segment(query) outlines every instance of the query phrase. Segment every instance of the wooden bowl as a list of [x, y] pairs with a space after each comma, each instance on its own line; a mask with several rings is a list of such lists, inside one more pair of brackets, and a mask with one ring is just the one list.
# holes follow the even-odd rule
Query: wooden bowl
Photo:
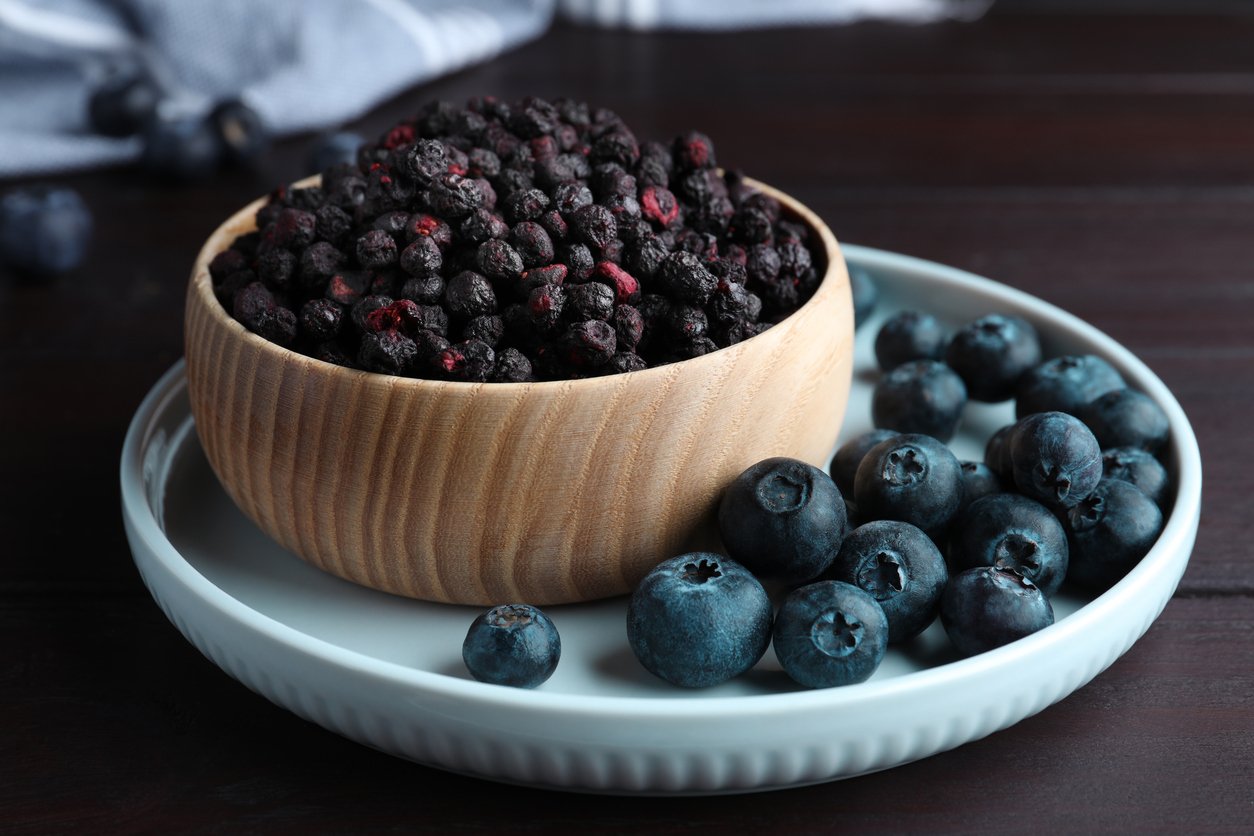
[[710, 537], [718, 500], [725, 485], [752, 462], [784, 454], [824, 466], [840, 429], [851, 381], [854, 328], [847, 272], [835, 238], [818, 217], [787, 195], [754, 183], [812, 229], [824, 278], [813, 297], [790, 317], [758, 336], [708, 355], [643, 371], [583, 380], [527, 383], [464, 383], [410, 379], [346, 369], [288, 350], [250, 332], [231, 317], [213, 295], [207, 264], [238, 235], [252, 230], [261, 199], [236, 213], [211, 235], [196, 260], [187, 295], [185, 344], [191, 408], [204, 452], [225, 489], [244, 513], [278, 543], [317, 567], [361, 585], [430, 601], [484, 605], [520, 601], [543, 605], [595, 599], [628, 592], [658, 562]]

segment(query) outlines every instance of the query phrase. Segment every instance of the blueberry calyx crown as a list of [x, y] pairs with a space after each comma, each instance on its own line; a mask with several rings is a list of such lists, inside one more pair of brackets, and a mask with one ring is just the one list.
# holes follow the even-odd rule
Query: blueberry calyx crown
[[688, 583], [695, 585], [703, 584], [714, 578], [721, 577], [721, 572], [717, 562], [702, 559], [698, 562], [683, 564], [681, 578]]
[[811, 639], [815, 647], [827, 656], [839, 658], [850, 655], [857, 649], [863, 638], [864, 628], [861, 622], [854, 617], [836, 609], [832, 609], [821, 614], [811, 623]]
[[1009, 576], [1010, 580], [1025, 590], [1035, 589], [1036, 585], [1019, 567], [1013, 566], [1003, 566], [999, 565], [993, 567], [994, 572]]
[[763, 508], [775, 514], [781, 514], [801, 509], [808, 503], [812, 487], [809, 475], [801, 468], [776, 468], [757, 482], [756, 495]]
[[907, 574], [904, 563], [898, 554], [887, 550], [882, 550], [864, 559], [857, 571], [857, 583], [860, 588], [869, 593], [879, 602], [892, 598], [903, 590], [907, 579]]
[[885, 481], [889, 484], [903, 486], [920, 481], [926, 474], [927, 470], [926, 457], [921, 451], [912, 446], [903, 446], [890, 452], [885, 459], [882, 474]]
[[1105, 512], [1105, 502], [1102, 496], [1096, 494], [1088, 496], [1068, 512], [1073, 530], [1078, 531], [1086, 530], [1099, 524], [1103, 519]]
[[1040, 563], [1037, 556], [1038, 546], [1035, 542], [1021, 534], [1012, 532], [999, 540], [995, 547], [995, 559], [993, 564], [996, 568], [1019, 571], [1019, 566], [1031, 572], [1037, 572], [1040, 568]]
[[1043, 463], [1039, 467], [1040, 477], [1037, 482], [1043, 487], [1050, 489], [1057, 501], [1061, 503], [1065, 501], [1070, 492], [1072, 481], [1068, 476], [1064, 475], [1062, 471], [1057, 465], [1048, 466]]
[[487, 623], [494, 627], [502, 628], [525, 625], [531, 623], [534, 619], [531, 609], [523, 605], [502, 605], [492, 609], [487, 616]]

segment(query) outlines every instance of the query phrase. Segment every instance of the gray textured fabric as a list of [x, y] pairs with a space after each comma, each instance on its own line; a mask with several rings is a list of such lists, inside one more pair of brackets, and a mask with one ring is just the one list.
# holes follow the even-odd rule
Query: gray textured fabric
[[133, 159], [139, 152], [138, 139], [110, 139], [92, 133], [85, 114], [89, 91], [111, 70], [127, 66], [146, 66], [174, 96], [167, 106], [198, 109], [224, 97], [239, 97], [254, 107], [276, 134], [329, 127], [356, 118], [384, 99], [416, 83], [489, 58], [544, 32], [557, 10], [581, 23], [638, 28], [714, 28], [846, 22], [865, 17], [893, 17], [918, 22], [982, 11], [988, 0], [581, 0], [0, 0], [0, 177], [77, 169]]

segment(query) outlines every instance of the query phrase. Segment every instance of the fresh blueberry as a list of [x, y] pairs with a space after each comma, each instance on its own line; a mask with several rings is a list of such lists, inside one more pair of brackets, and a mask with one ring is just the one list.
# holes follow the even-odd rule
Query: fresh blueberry
[[857, 436], [842, 444], [835, 453], [830, 468], [832, 476], [840, 492], [848, 501], [852, 500], [857, 469], [867, 452], [874, 446], [899, 434], [894, 430], [876, 429]]
[[967, 387], [969, 397], [973, 400], [985, 402], [1000, 402], [1012, 397], [1019, 379], [1041, 361], [1041, 349], [1036, 331], [1026, 320], [1015, 316], [990, 314], [970, 323], [955, 334], [948, 345], [945, 356], [946, 362], [961, 376]]
[[872, 417], [876, 426], [901, 432], [928, 435], [943, 441], [949, 441], [953, 436], [967, 401], [967, 391], [962, 379], [945, 364], [934, 360], [915, 360], [900, 365], [883, 375], [876, 385], [872, 397]]
[[968, 569], [953, 576], [941, 597], [940, 617], [947, 634], [957, 650], [964, 656], [972, 656], [1007, 644], [1053, 624], [1054, 614], [1048, 599], [1037, 586], [1012, 569], [985, 566]]
[[559, 634], [552, 621], [538, 608], [525, 604], [508, 604], [494, 607], [476, 618], [468, 630], [462, 649], [464, 663], [473, 677], [479, 681], [522, 688], [534, 688], [547, 680], [554, 672], [560, 659], [561, 645]]
[[1010, 453], [1011, 441], [1018, 424], [1008, 424], [995, 431], [986, 444], [984, 455], [984, 462], [997, 476], [1004, 486], [1008, 487], [1014, 485], [1013, 467]]
[[1147, 395], [1131, 389], [1126, 388], [1106, 393], [1082, 408], [1079, 416], [1089, 427], [1104, 449], [1119, 447], [1138, 447], [1153, 453], [1158, 451], [1166, 444], [1169, 434], [1169, 421], [1163, 409]]
[[780, 457], [763, 460], [745, 470], [727, 488], [720, 503], [718, 521], [723, 542], [732, 558], [760, 576], [779, 578], [791, 584], [816, 578], [828, 567], [839, 550], [847, 525], [844, 501], [832, 478], [816, 467], [798, 460]]
[[1070, 355], [1050, 359], [1029, 370], [1020, 380], [1016, 388], [1016, 416], [1020, 418], [1038, 412], [1058, 411], [1076, 415], [1081, 408], [1107, 392], [1126, 387], [1123, 378], [1108, 362], [1094, 355]]
[[963, 495], [959, 510], [959, 515], [974, 502], [985, 496], [1002, 492], [1005, 488], [1000, 478], [994, 470], [984, 462], [964, 461], [960, 463], [962, 471]]
[[347, 164], [356, 164], [358, 152], [364, 142], [364, 138], [359, 134], [341, 131], [323, 135], [317, 139], [310, 155], [307, 168], [310, 173], [319, 173], [338, 165]]
[[1014, 569], [1038, 586], [1046, 596], [1052, 596], [1058, 589], [1066, 576], [1069, 554], [1066, 534], [1062, 525], [1050, 510], [1040, 503], [1019, 494], [1000, 493], [987, 496], [974, 502], [956, 522], [950, 536], [950, 558], [956, 570], [985, 566]]
[[773, 647], [783, 670], [796, 682], [810, 688], [841, 686], [865, 681], [876, 671], [886, 654], [889, 626], [883, 609], [872, 596], [855, 586], [839, 581], [821, 581], [793, 590], [782, 603], [773, 631]]
[[878, 287], [867, 271], [857, 267], [849, 267], [849, 276], [854, 309], [855, 325], [855, 330], [860, 327], [869, 317], [877, 304], [879, 295]]
[[34, 186], [12, 190], [0, 199], [0, 260], [19, 271], [38, 276], [50, 276], [72, 270], [83, 262], [90, 242], [93, 226], [92, 215], [77, 192], [67, 188], [51, 186]]
[[1015, 485], [1020, 492], [1053, 508], [1070, 508], [1088, 495], [1101, 479], [1102, 469], [1101, 450], [1096, 438], [1079, 418], [1060, 412], [1032, 413], [1018, 422], [1011, 438], [1009, 450]]
[[144, 145], [141, 160], [146, 169], [159, 177], [186, 182], [206, 179], [216, 171], [223, 154], [221, 139], [212, 121], [200, 115], [183, 114], [174, 116], [154, 118], [147, 123], [144, 132]]
[[908, 523], [884, 520], [869, 522], [855, 529], [847, 536], [829, 573], [830, 577], [854, 585], [871, 595], [883, 609], [889, 625], [888, 642], [894, 643], [910, 639], [927, 627], [936, 617], [940, 596], [949, 576], [942, 553], [922, 530]]
[[218, 103], [211, 112], [209, 118], [217, 133], [226, 160], [237, 165], [247, 165], [257, 160], [270, 145], [270, 133], [258, 113], [237, 98]]
[[135, 135], [153, 115], [161, 98], [160, 90], [150, 78], [142, 74], [126, 74], [113, 77], [91, 93], [88, 102], [88, 114], [90, 122], [95, 131], [106, 136], [120, 138]]
[[912, 360], [938, 360], [943, 357], [948, 334], [937, 318], [928, 313], [916, 311], [901, 311], [885, 321], [876, 336], [874, 347], [876, 358], [881, 369], [888, 371]]
[[854, 500], [863, 518], [868, 520], [892, 519], [910, 523], [932, 534], [943, 529], [955, 515], [962, 499], [961, 467], [951, 451], [941, 442], [931, 437], [917, 434], [903, 434], [880, 443], [868, 452], [859, 466], [855, 481]]
[[645, 669], [668, 682], [685, 687], [706, 687], [722, 683], [750, 669], [764, 654], [771, 640], [772, 605], [761, 583], [743, 566], [720, 555], [709, 553], [689, 553], [662, 562], [646, 575], [630, 598], [627, 616], [627, 635], [632, 650]]
[[1133, 484], [1118, 479], [1104, 479], [1089, 496], [1068, 511], [1064, 521], [1070, 541], [1071, 558], [1068, 579], [1085, 587], [1104, 590], [1124, 576], [1151, 548], [1161, 532], [1163, 525], [1163, 515], [1153, 500]]
[[1169, 476], [1163, 465], [1149, 452], [1136, 447], [1118, 447], [1103, 451], [1103, 478], [1117, 479], [1129, 482], [1142, 490], [1161, 508], [1166, 500], [1169, 487]]

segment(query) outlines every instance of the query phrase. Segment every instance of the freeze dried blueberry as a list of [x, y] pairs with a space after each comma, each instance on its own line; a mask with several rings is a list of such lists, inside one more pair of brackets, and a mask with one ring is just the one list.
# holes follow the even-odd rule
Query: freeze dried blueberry
[[690, 131], [674, 139], [673, 156], [675, 166], [681, 170], [702, 169], [710, 169], [715, 167], [716, 163], [713, 145], [708, 136], [696, 131]]
[[539, 224], [533, 221], [522, 221], [515, 225], [509, 235], [510, 242], [518, 253], [525, 268], [534, 268], [549, 264], [554, 258], [554, 246], [546, 230]]
[[209, 262], [208, 269], [213, 282], [220, 282], [229, 275], [248, 268], [248, 260], [241, 251], [233, 249], [228, 249], [219, 253]]
[[557, 629], [547, 615], [534, 606], [523, 604], [508, 604], [495, 607], [477, 617], [468, 631], [462, 646], [463, 662], [474, 678], [482, 682], [529, 689], [537, 687], [551, 677], [560, 660], [561, 644]]
[[746, 271], [750, 280], [763, 284], [772, 283], [778, 278], [781, 267], [781, 261], [778, 253], [774, 248], [764, 244], [752, 246], [748, 251], [746, 265]]
[[887, 642], [896, 643], [910, 639], [922, 632], [937, 616], [940, 598], [948, 578], [946, 563], [938, 548], [924, 532], [915, 526], [900, 521], [872, 521], [852, 530], [844, 540], [828, 574], [833, 579], [854, 585], [872, 597], [882, 608], [888, 624]]
[[327, 282], [324, 297], [343, 306], [352, 306], [365, 295], [368, 288], [368, 278], [367, 274], [355, 271], [339, 271], [330, 277]]
[[1166, 445], [1170, 431], [1169, 421], [1163, 409], [1152, 399], [1143, 393], [1126, 388], [1108, 392], [1088, 404], [1079, 411], [1079, 416], [1092, 431], [1103, 448], [1126, 447], [1137, 447], [1155, 453]]
[[1036, 412], [1057, 411], [1075, 415], [1085, 406], [1108, 392], [1126, 387], [1123, 378], [1108, 362], [1094, 355], [1068, 355], [1047, 360], [1025, 373], [1016, 386], [1016, 416], [1020, 418]]
[[569, 229], [568, 225], [560, 213], [555, 210], [551, 210], [541, 215], [538, 222], [541, 226], [549, 235], [551, 241], [561, 241], [565, 239], [569, 233]]
[[512, 281], [519, 279], [524, 269], [524, 263], [518, 252], [505, 241], [498, 239], [491, 239], [479, 245], [477, 252], [477, 264], [481, 273], [491, 278]]
[[422, 305], [431, 305], [438, 304], [445, 292], [445, 281], [439, 274], [416, 277], [406, 280], [402, 285], [398, 295], [404, 298], [410, 299]]
[[708, 320], [702, 308], [684, 304], [676, 304], [669, 307], [664, 324], [666, 330], [673, 341], [678, 345], [690, 343], [705, 336], [708, 331]]
[[830, 465], [831, 474], [839, 490], [846, 499], [851, 500], [854, 494], [854, 484], [858, 467], [868, 451], [883, 441], [896, 437], [899, 433], [893, 430], [875, 429], [856, 436], [842, 444], [837, 450]]
[[884, 322], [876, 336], [874, 347], [877, 361], [881, 369], [888, 371], [913, 360], [940, 360], [944, 355], [947, 339], [946, 330], [934, 316], [925, 312], [909, 310], [897, 313]]
[[593, 274], [596, 262], [590, 250], [585, 244], [573, 243], [565, 246], [559, 256], [561, 260], [568, 268], [568, 281], [575, 282], [587, 281]]
[[762, 657], [771, 642], [772, 603], [759, 581], [746, 569], [734, 561], [713, 553], [689, 553], [661, 562], [642, 579], [629, 600], [627, 616], [628, 643], [640, 663], [653, 674], [673, 684], [691, 688], [714, 686], [749, 670]]
[[505, 199], [503, 207], [505, 218], [511, 223], [537, 219], [549, 209], [550, 201], [543, 191], [533, 188], [513, 192]]
[[478, 177], [493, 178], [499, 175], [501, 170], [501, 162], [499, 156], [491, 150], [484, 148], [474, 148], [467, 154], [469, 166], [468, 172], [471, 176]]
[[393, 298], [381, 295], [371, 295], [363, 297], [349, 309], [350, 320], [358, 332], [366, 332], [372, 330], [368, 320], [371, 314], [392, 304]]
[[655, 278], [659, 286], [672, 297], [691, 304], [702, 305], [707, 303], [717, 286], [717, 281], [698, 257], [686, 252], [670, 253], [663, 262]]
[[1011, 398], [1021, 377], [1041, 362], [1041, 349], [1035, 329], [1021, 317], [990, 314], [970, 323], [955, 334], [946, 348], [945, 360], [964, 380], [971, 400], [987, 402], [999, 402]]
[[495, 353], [489, 345], [477, 339], [473, 339], [451, 345], [438, 355], [436, 362], [451, 379], [461, 381], [485, 381], [494, 373], [496, 360]]
[[597, 264], [593, 275], [598, 282], [602, 282], [611, 287], [614, 293], [614, 299], [617, 304], [633, 304], [640, 300], [640, 286], [638, 281], [619, 266], [610, 262], [604, 261]]
[[527, 295], [535, 288], [545, 284], [554, 285], [560, 285], [564, 283], [568, 274], [568, 268], [563, 264], [558, 263], [525, 271], [522, 275], [519, 287]]
[[484, 315], [468, 320], [462, 329], [462, 340], [478, 340], [495, 349], [504, 334], [504, 321], [499, 315]]
[[642, 358], [634, 353], [630, 352], [621, 351], [614, 354], [606, 366], [614, 373], [624, 373], [645, 370], [648, 366], [647, 362]]
[[612, 162], [627, 167], [634, 166], [639, 159], [640, 154], [638, 142], [629, 130], [621, 127], [601, 135], [592, 145], [590, 156], [593, 162]]
[[308, 288], [316, 287], [326, 281], [339, 270], [347, 257], [331, 243], [319, 241], [312, 244], [301, 253], [300, 264], [300, 279], [302, 284]]
[[1102, 471], [1101, 449], [1096, 438], [1079, 419], [1061, 412], [1033, 413], [1017, 422], [1010, 440], [1009, 451], [1015, 486], [1024, 494], [1054, 508], [1065, 509], [1075, 505], [1091, 492], [1101, 479]]
[[316, 236], [321, 239], [339, 245], [343, 242], [352, 228], [352, 219], [350, 215], [338, 206], [326, 203], [315, 211], [316, 224], [315, 228]]
[[638, 309], [630, 305], [624, 305], [615, 306], [612, 319], [620, 348], [633, 351], [640, 341], [644, 327], [644, 320]]
[[971, 656], [999, 647], [1043, 629], [1054, 622], [1053, 610], [1046, 596], [1032, 582], [1013, 570], [994, 567], [975, 567], [953, 576], [942, 595], [940, 613], [943, 626], [955, 648], [964, 656]]
[[358, 237], [355, 247], [355, 253], [359, 264], [366, 269], [376, 269], [388, 266], [397, 261], [397, 249], [396, 244], [392, 237], [385, 231], [375, 229], [369, 231]]
[[723, 543], [733, 558], [758, 575], [777, 577], [792, 583], [807, 581], [820, 575], [834, 560], [845, 534], [846, 522], [844, 502], [832, 478], [812, 465], [795, 459], [776, 457], [758, 462], [741, 473], [725, 490], [719, 506], [718, 523]]
[[953, 437], [967, 402], [966, 388], [961, 378], [945, 364], [934, 360], [916, 360], [899, 365], [886, 374], [877, 382], [872, 395], [872, 415], [875, 426], [907, 433], [921, 433], [947, 442]]
[[357, 360], [361, 367], [367, 370], [386, 374], [401, 375], [408, 371], [418, 353], [414, 341], [394, 329], [365, 333], [361, 339]]
[[1068, 510], [1064, 520], [1071, 548], [1071, 559], [1067, 578], [1071, 581], [1091, 589], [1103, 590], [1111, 586], [1131, 570], [1152, 548], [1163, 528], [1163, 514], [1151, 498], [1130, 482], [1114, 479], [1103, 479], [1090, 495]]
[[453, 236], [451, 228], [448, 223], [429, 214], [423, 213], [417, 213], [410, 217], [407, 229], [407, 239], [411, 242], [420, 238], [429, 238], [443, 251], [451, 245]]
[[315, 240], [316, 234], [317, 219], [313, 213], [291, 208], [285, 208], [280, 211], [274, 225], [274, 242], [277, 246], [290, 249], [298, 250], [308, 246]]
[[327, 299], [312, 299], [302, 306], [299, 316], [299, 327], [301, 335], [317, 342], [324, 342], [332, 339], [338, 335], [342, 323], [343, 307]]
[[623, 264], [630, 272], [643, 278], [652, 278], [657, 272], [668, 255], [669, 250], [661, 239], [653, 235], [646, 235], [639, 238], [632, 244], [625, 248], [623, 259]]
[[532, 324], [541, 332], [548, 331], [555, 327], [560, 320], [566, 299], [566, 294], [561, 286], [544, 284], [537, 287], [531, 291], [527, 303], [527, 310]]
[[526, 382], [534, 379], [531, 362], [516, 348], [509, 347], [498, 353], [495, 367], [491, 379], [496, 382]]
[[451, 220], [459, 220], [485, 204], [485, 194], [480, 181], [453, 174], [446, 174], [428, 190], [430, 206], [436, 215]]
[[321, 361], [349, 368], [357, 368], [356, 364], [353, 358], [338, 341], [328, 341], [316, 345], [312, 352], [313, 357]]
[[562, 336], [561, 342], [565, 353], [564, 358], [567, 364], [577, 369], [594, 369], [605, 365], [615, 353], [616, 335], [613, 327], [606, 322], [599, 320], [589, 320], [571, 325]]
[[[725, 324], [730, 324], [755, 318], [751, 311], [755, 305], [750, 298], [754, 296], [741, 285], [734, 282], [719, 281], [709, 303], [710, 316], [714, 321]], [[757, 308], [760, 312], [760, 300]]]
[[680, 205], [673, 193], [663, 186], [650, 185], [645, 187], [640, 194], [639, 202], [642, 216], [646, 219], [660, 228], [667, 228], [678, 221], [680, 214]]
[[401, 252], [399, 258], [399, 265], [403, 271], [412, 276], [419, 277], [438, 276], [443, 266], [443, 256], [437, 244], [430, 237], [418, 237], [406, 246]]
[[1013, 569], [1039, 587], [1046, 597], [1052, 596], [1062, 584], [1068, 568], [1069, 552], [1066, 533], [1055, 515], [1043, 505], [1025, 496], [1008, 493], [994, 493], [973, 502], [957, 520], [951, 532], [949, 558], [957, 571], [983, 566]]
[[944, 529], [956, 514], [962, 498], [961, 468], [953, 454], [944, 444], [929, 436], [914, 434], [903, 434], [882, 442], [868, 451], [859, 466], [855, 479], [854, 502], [864, 519], [894, 519], [911, 523], [932, 534]]
[[851, 584], [829, 580], [811, 584], [792, 591], [782, 603], [773, 628], [772, 644], [782, 668], [796, 682], [810, 688], [835, 687], [859, 683], [869, 679], [883, 661], [888, 643], [889, 623], [882, 607], [871, 595]]
[[1170, 485], [1169, 477], [1165, 468], [1153, 455], [1144, 449], [1133, 447], [1117, 447], [1103, 451], [1103, 478], [1117, 479], [1131, 483], [1142, 490], [1162, 509], [1167, 498]]
[[496, 297], [492, 286], [484, 276], [471, 271], [464, 271], [448, 280], [443, 299], [450, 314], [468, 318], [490, 314], [496, 310]]
[[273, 293], [260, 282], [253, 282], [235, 294], [233, 302], [233, 316], [250, 330], [256, 331], [259, 318], [264, 311], [275, 307], [276, 301]]
[[460, 240], [472, 243], [481, 243], [492, 238], [502, 238], [509, 234], [509, 228], [502, 218], [487, 209], [479, 208], [463, 219], [459, 227]]
[[572, 286], [569, 290], [567, 298], [568, 308], [572, 315], [580, 320], [597, 320], [608, 321], [614, 312], [615, 300], [615, 293], [609, 286], [597, 281]]
[[429, 187], [448, 171], [448, 161], [443, 143], [434, 139], [421, 139], [404, 149], [400, 169], [419, 186], [423, 188]]
[[571, 215], [571, 231], [582, 241], [599, 251], [617, 237], [617, 225], [612, 213], [603, 206], [592, 204], [578, 209]]

